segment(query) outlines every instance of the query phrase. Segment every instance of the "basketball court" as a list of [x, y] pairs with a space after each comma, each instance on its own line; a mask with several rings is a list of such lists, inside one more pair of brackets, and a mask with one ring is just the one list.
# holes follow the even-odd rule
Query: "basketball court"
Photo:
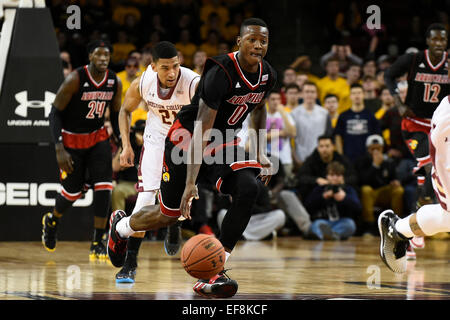
[[[326, 300], [330, 299], [437, 300], [450, 298], [450, 271], [447, 266], [450, 259], [448, 240], [428, 240], [425, 248], [417, 251], [417, 261], [408, 262], [408, 272], [401, 275], [395, 274], [387, 269], [381, 261], [378, 253], [379, 237], [368, 238], [356, 237], [346, 241], [328, 242], [310, 241], [295, 237], [280, 237], [269, 241], [240, 241], [226, 265], [229, 275], [239, 283], [238, 294], [229, 300]], [[145, 241], [140, 251], [138, 272], [135, 284], [115, 284], [115, 275], [119, 269], [114, 268], [109, 261], [90, 261], [88, 255], [90, 242], [59, 242], [55, 252], [50, 253], [45, 250], [40, 242], [0, 242], [0, 300], [25, 300], [205, 300], [193, 293], [192, 287], [196, 280], [185, 272], [179, 259], [180, 253], [172, 257], [165, 254], [162, 241]]]

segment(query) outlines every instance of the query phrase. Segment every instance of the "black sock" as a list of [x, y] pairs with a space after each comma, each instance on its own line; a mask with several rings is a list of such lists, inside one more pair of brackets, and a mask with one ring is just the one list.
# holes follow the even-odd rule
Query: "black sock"
[[131, 236], [128, 241], [127, 247], [127, 251], [130, 252], [135, 252], [137, 256], [137, 254], [140, 248], [141, 244], [143, 240], [143, 238], [131, 237], [133, 236]]
[[98, 242], [99, 244], [102, 240], [103, 235], [105, 231], [105, 229], [95, 229], [94, 232], [94, 238], [93, 242]]

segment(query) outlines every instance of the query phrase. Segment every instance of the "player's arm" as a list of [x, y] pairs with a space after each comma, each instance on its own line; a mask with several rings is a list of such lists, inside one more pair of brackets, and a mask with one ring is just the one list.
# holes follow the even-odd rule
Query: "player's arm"
[[120, 109], [118, 118], [120, 134], [121, 138], [123, 151], [120, 156], [120, 162], [121, 166], [126, 167], [130, 167], [134, 166], [134, 152], [130, 140], [131, 113], [137, 109], [142, 99], [139, 89], [140, 76], [131, 83], [131, 84], [125, 95], [124, 101]]
[[271, 173], [270, 169], [272, 165], [270, 161], [266, 155], [266, 150], [265, 145], [260, 145], [259, 141], [260, 142], [266, 142], [267, 138], [266, 119], [267, 113], [265, 105], [265, 99], [255, 107], [251, 114], [251, 127], [256, 130], [257, 136], [255, 143], [256, 148], [257, 160], [265, 170], [261, 173], [262, 178], [261, 180], [267, 185], [270, 179]]
[[118, 114], [120, 110], [121, 106], [122, 87], [122, 83], [120, 79], [116, 76], [117, 85], [115, 94], [113, 100], [111, 104], [110, 115], [110, 119], [114, 135], [117, 140], [120, 138], [120, 132], [118, 122]]
[[203, 154], [210, 136], [204, 135], [204, 133], [209, 131], [213, 126], [217, 114], [217, 110], [210, 108], [203, 99], [200, 99], [198, 112], [196, 121], [195, 121], [193, 134], [191, 139], [188, 151], [188, 156], [186, 184], [185, 190], [181, 202], [180, 210], [182, 215], [186, 218], [190, 219], [190, 208], [193, 198], [198, 199], [198, 191], [196, 186], [196, 182], [203, 159]]
[[410, 54], [406, 54], [399, 57], [385, 72], [384, 77], [385, 83], [391, 94], [394, 97], [395, 103], [398, 108], [399, 112], [402, 117], [404, 116], [413, 115], [411, 110], [402, 102], [399, 94], [397, 88], [397, 79], [410, 71], [414, 59], [414, 55]]
[[49, 115], [49, 124], [53, 140], [55, 144], [55, 149], [57, 161], [59, 168], [69, 174], [73, 172], [73, 162], [69, 153], [65, 150], [62, 139], [62, 113], [66, 108], [74, 94], [79, 90], [79, 77], [77, 71], [74, 71], [68, 75], [58, 90]]

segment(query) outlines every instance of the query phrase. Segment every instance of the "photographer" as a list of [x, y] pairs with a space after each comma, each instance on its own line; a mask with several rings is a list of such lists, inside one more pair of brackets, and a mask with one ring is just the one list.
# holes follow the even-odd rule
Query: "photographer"
[[329, 184], [320, 185], [314, 188], [305, 201], [305, 206], [311, 217], [312, 223], [309, 232], [309, 238], [321, 240], [342, 240], [347, 239], [355, 233], [356, 227], [354, 220], [360, 213], [361, 209], [361, 205], [357, 193], [353, 187], [345, 184], [344, 173], [345, 175], [345, 167], [339, 162], [334, 161], [327, 165], [327, 174], [326, 178]]

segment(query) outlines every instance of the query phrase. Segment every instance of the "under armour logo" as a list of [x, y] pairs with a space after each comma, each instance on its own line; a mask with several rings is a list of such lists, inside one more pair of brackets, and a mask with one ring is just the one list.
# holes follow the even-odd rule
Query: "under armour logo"
[[388, 236], [391, 238], [393, 238], [393, 234], [394, 230], [391, 224], [388, 229]]
[[20, 104], [15, 108], [15, 114], [20, 116], [26, 118], [28, 114], [28, 108], [44, 108], [44, 113], [46, 118], [48, 118], [54, 100], [56, 95], [53, 92], [45, 91], [45, 101], [35, 100], [28, 100], [28, 91], [23, 91], [16, 94], [15, 97], [16, 101]]

